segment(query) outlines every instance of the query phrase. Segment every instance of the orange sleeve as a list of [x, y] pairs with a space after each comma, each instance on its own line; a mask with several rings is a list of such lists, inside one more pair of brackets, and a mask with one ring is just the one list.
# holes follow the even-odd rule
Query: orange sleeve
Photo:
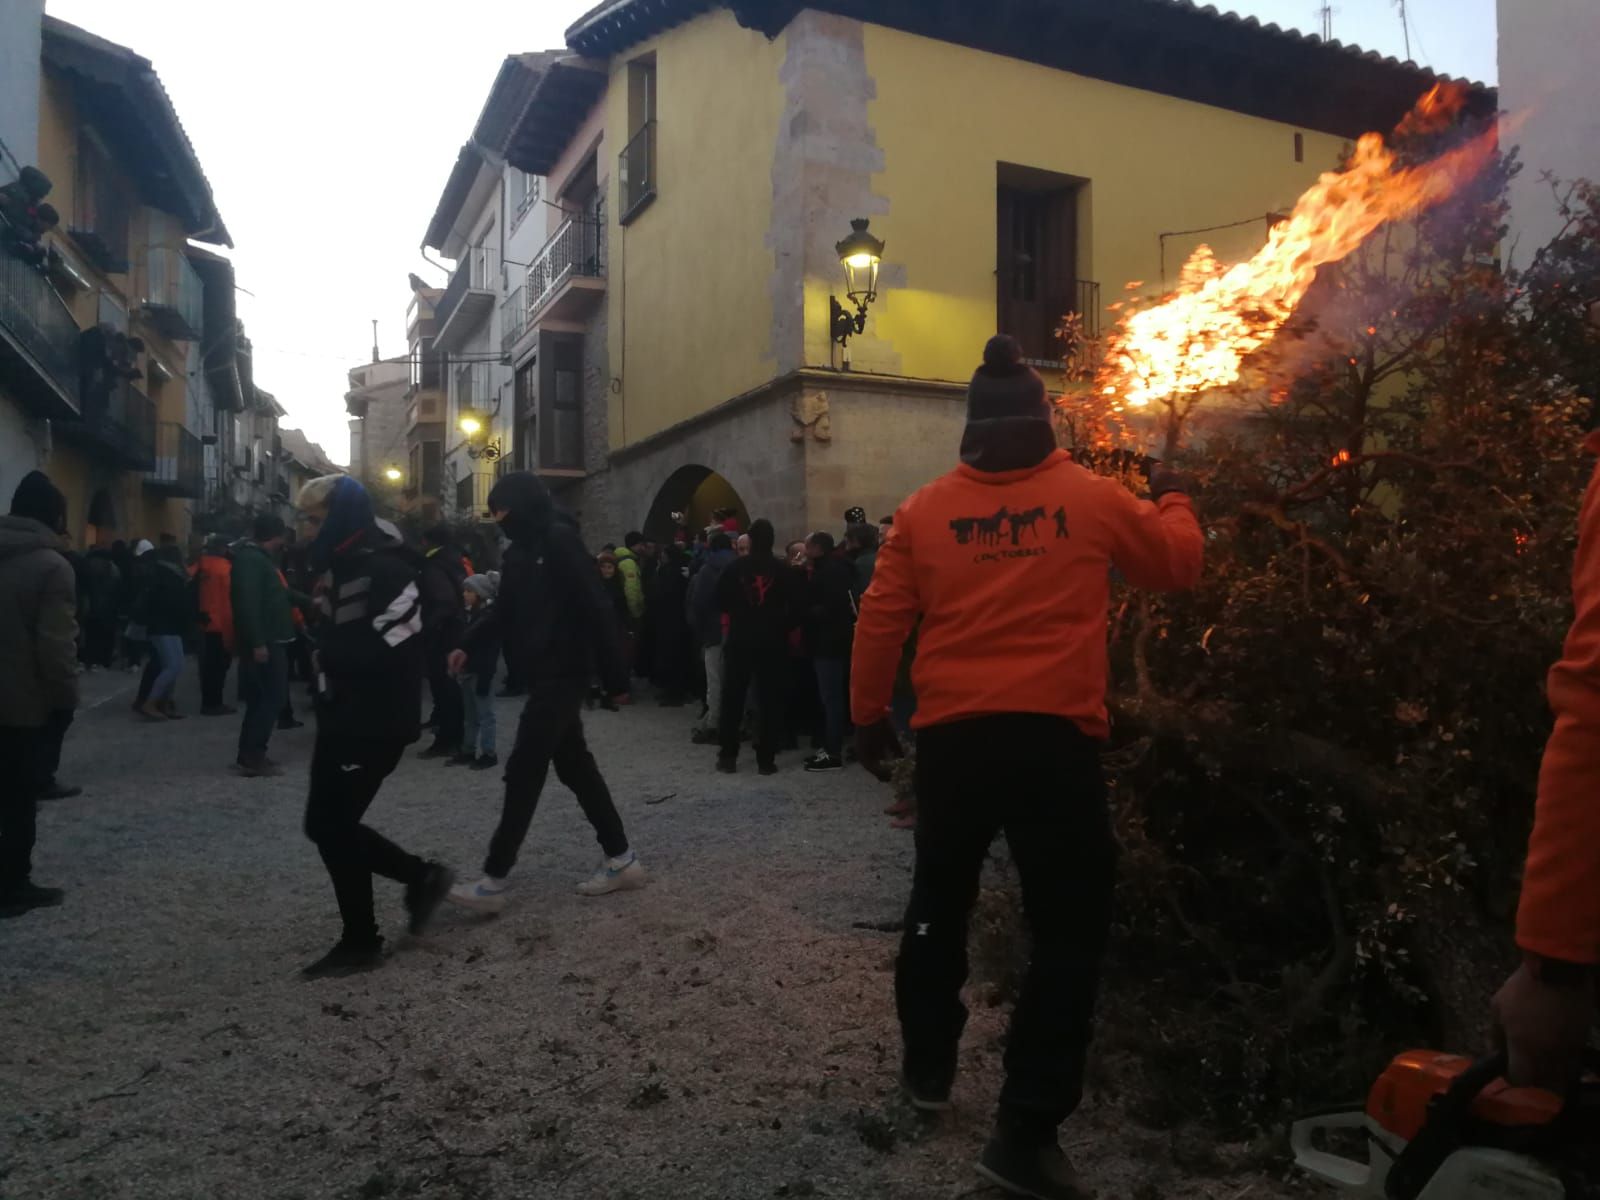
[[891, 532], [878, 553], [871, 583], [862, 599], [854, 636], [851, 667], [851, 709], [853, 722], [859, 726], [873, 724], [885, 719], [891, 704], [902, 651], [921, 611], [908, 515], [903, 507], [897, 514]]
[[1195, 586], [1201, 577], [1203, 561], [1203, 536], [1188, 495], [1169, 491], [1154, 503], [1138, 499], [1121, 485], [1109, 480], [1106, 487], [1110, 497], [1108, 520], [1112, 533], [1111, 555], [1114, 564], [1134, 587], [1163, 591], [1179, 590]]
[[1517, 921], [1517, 942], [1522, 949], [1546, 957], [1583, 964], [1600, 963], [1600, 474], [1598, 470], [1586, 495], [1580, 519], [1579, 542], [1573, 581], [1575, 616], [1560, 659], [1548, 674], [1548, 697], [1556, 722], [1543, 755], [1535, 814]]

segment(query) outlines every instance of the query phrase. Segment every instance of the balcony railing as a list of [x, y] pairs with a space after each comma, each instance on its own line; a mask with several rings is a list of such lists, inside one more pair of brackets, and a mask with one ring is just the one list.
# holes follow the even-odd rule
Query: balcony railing
[[199, 341], [202, 332], [204, 299], [202, 281], [184, 254], [174, 248], [152, 247], [147, 250], [144, 271], [143, 308], [145, 316], [158, 333], [172, 340]]
[[527, 320], [535, 319], [568, 283], [577, 278], [600, 279], [605, 276], [605, 215], [603, 210], [569, 218], [554, 234], [535, 257], [530, 267], [526, 282]]
[[147, 488], [174, 496], [197, 498], [202, 495], [204, 486], [203, 451], [199, 438], [180, 423], [163, 421], [158, 424], [156, 431], [154, 467], [145, 473], [144, 483]]
[[619, 158], [621, 197], [620, 223], [627, 224], [655, 198], [657, 185], [656, 170], [656, 121], [647, 121], [621, 152]]
[[438, 340], [443, 345], [446, 341], [446, 332], [454, 325], [462, 329], [471, 328], [490, 310], [500, 283], [500, 265], [497, 251], [491, 247], [470, 247], [452, 275], [436, 308]]
[[501, 345], [502, 351], [509, 351], [522, 333], [527, 321], [526, 289], [520, 286], [501, 304], [501, 314], [502, 334]]
[[152, 471], [156, 464], [156, 412], [154, 404], [131, 382], [118, 381], [106, 390], [85, 390], [82, 399], [82, 410], [80, 418], [60, 421], [55, 428], [63, 440], [86, 445], [131, 468]]
[[69, 417], [77, 413], [77, 349], [79, 330], [69, 309], [42, 273], [6, 248], [9, 229], [0, 217], [0, 373], [39, 414], [51, 417]]

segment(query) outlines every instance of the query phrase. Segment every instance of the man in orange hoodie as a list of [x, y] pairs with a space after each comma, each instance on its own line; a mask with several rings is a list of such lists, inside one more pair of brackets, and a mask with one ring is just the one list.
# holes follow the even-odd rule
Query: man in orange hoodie
[[991, 339], [970, 385], [960, 466], [912, 495], [897, 511], [860, 610], [852, 658], [852, 710], [861, 761], [877, 774], [894, 742], [888, 715], [903, 644], [917, 625], [918, 646], [912, 677], [917, 700], [916, 864], [896, 975], [897, 1004], [904, 1044], [903, 1084], [919, 1109], [947, 1109], [966, 1015], [959, 993], [967, 975], [967, 923], [989, 844], [1003, 829], [1020, 877], [1034, 953], [1006, 1048], [1006, 1078], [995, 1132], [978, 1165], [980, 1175], [1016, 1193], [1050, 1199], [1083, 1194], [1056, 1141], [1058, 1127], [1078, 1105], [1101, 960], [1110, 925], [1114, 855], [1098, 746], [1108, 731], [1106, 629], [1112, 566], [1136, 586], [1166, 590], [1193, 586], [1202, 571], [1202, 534], [1180, 478], [1162, 467], [1151, 473], [1152, 502], [1137, 499], [1116, 481], [1089, 473], [1056, 447], [1043, 381], [1022, 362], [1018, 343], [1003, 336]]
[[225, 538], [214, 533], [207, 540], [193, 572], [197, 606], [203, 639], [200, 654], [200, 675], [202, 695], [202, 716], [218, 716], [235, 714], [237, 709], [224, 703], [224, 686], [233, 655], [234, 632], [231, 593], [232, 565]]
[[[1564, 1091], [1575, 1075], [1596, 1011], [1596, 964], [1600, 962], [1600, 471], [1598, 467], [1582, 503], [1573, 584], [1575, 614], [1561, 658], [1549, 672], [1547, 690], [1556, 723], [1545, 748], [1538, 784], [1536, 808], [1517, 919], [1517, 940], [1524, 962], [1494, 998], [1494, 1014], [1508, 1049], [1510, 1082]], [[1591, 433], [1585, 448], [1600, 456], [1600, 432]], [[1600, 305], [1590, 315], [1600, 317]]]

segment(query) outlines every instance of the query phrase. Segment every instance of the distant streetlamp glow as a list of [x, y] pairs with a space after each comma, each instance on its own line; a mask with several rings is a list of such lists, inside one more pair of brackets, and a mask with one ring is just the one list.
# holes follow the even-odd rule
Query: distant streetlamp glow
[[463, 415], [459, 421], [459, 427], [462, 432], [470, 437], [474, 436], [482, 430], [482, 423], [473, 415]]
[[390, 482], [395, 483], [400, 482], [403, 476], [401, 470], [393, 465], [384, 470], [384, 477]]

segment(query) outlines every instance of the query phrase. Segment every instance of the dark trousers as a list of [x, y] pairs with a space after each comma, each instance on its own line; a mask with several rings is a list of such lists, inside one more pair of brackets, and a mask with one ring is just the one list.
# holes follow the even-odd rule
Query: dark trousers
[[115, 616], [107, 617], [92, 617], [84, 621], [82, 659], [88, 665], [111, 669], [114, 663], [117, 630]]
[[430, 646], [427, 652], [427, 673], [434, 713], [436, 719], [435, 738], [444, 745], [457, 746], [463, 741], [464, 711], [459, 682], [447, 669], [448, 647], [442, 646], [438, 648]]
[[841, 658], [827, 658], [819, 657], [814, 660], [815, 675], [823, 714], [823, 749], [836, 758], [842, 755], [848, 704], [848, 660]]
[[758, 727], [755, 746], [758, 763], [769, 763], [775, 759], [784, 730], [785, 697], [789, 660], [785, 646], [754, 648], [729, 641], [724, 646], [722, 707], [720, 736], [722, 757], [732, 760], [738, 757], [747, 694], [754, 683], [757, 707]]
[[62, 709], [50, 712], [44, 726], [40, 729], [35, 764], [35, 770], [39, 788], [42, 792], [55, 784], [65, 737], [75, 718], [74, 710]]
[[573, 791], [606, 856], [619, 857], [627, 853], [629, 842], [610, 793], [584, 737], [580, 713], [589, 687], [587, 680], [546, 681], [535, 685], [519, 718], [514, 745], [506, 764], [504, 807], [484, 864], [485, 875], [503, 879], [511, 872], [534, 815], [549, 769], [553, 766], [558, 780]]
[[314, 747], [304, 828], [307, 837], [317, 846], [332, 883], [343, 924], [343, 939], [353, 944], [376, 945], [381, 941], [375, 919], [372, 880], [376, 874], [410, 886], [420, 882], [426, 867], [423, 860], [404, 851], [361, 821], [384, 781], [399, 762], [406, 744], [403, 739], [364, 739], [318, 734]]
[[508, 694], [519, 694], [524, 691], [526, 686], [519, 668], [513, 658], [509, 640], [503, 647], [502, 652], [505, 668], [505, 672], [503, 690]]
[[1081, 1098], [1085, 1063], [1111, 913], [1115, 855], [1097, 746], [1067, 720], [1035, 713], [975, 718], [927, 728], [918, 735], [915, 785], [918, 807], [914, 880], [896, 972], [896, 994], [907, 1064], [923, 1075], [951, 1077], [967, 1012], [959, 996], [968, 973], [967, 926], [988, 849], [997, 831], [1005, 833], [1018, 874], [1033, 948], [1029, 969], [1012, 1021], [1004, 1059], [1006, 1079], [1000, 1098], [1001, 1120], [1017, 1131], [1044, 1140], [1075, 1109]]
[[149, 655], [145, 658], [135, 702], [141, 704], [149, 699], [156, 679], [162, 669], [159, 657], [148, 642], [138, 643]]
[[250, 764], [258, 763], [266, 754], [274, 726], [287, 695], [287, 662], [284, 645], [276, 644], [267, 647], [268, 657], [265, 663], [256, 663], [253, 650], [243, 648], [239, 660], [239, 685], [245, 711], [241, 721], [238, 748], [238, 762]]
[[207, 632], [203, 636], [200, 653], [199, 670], [203, 708], [216, 709], [224, 706], [224, 692], [226, 677], [232, 660], [221, 633]]
[[37, 728], [0, 726], [0, 895], [29, 881], [31, 870], [31, 856], [36, 836], [36, 809], [39, 781], [38, 754], [43, 731]]

